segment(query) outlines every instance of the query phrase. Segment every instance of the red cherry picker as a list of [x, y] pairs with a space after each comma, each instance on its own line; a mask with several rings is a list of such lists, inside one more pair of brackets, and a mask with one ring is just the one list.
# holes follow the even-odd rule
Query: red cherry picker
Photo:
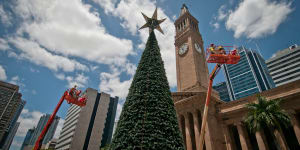
[[231, 46], [218, 46], [218, 48], [212, 44], [211, 44], [207, 51], [206, 55], [207, 57], [206, 61], [209, 63], [216, 63], [216, 65], [209, 77], [209, 84], [206, 99], [203, 116], [201, 128], [200, 137], [200, 150], [203, 150], [204, 140], [205, 130], [207, 119], [209, 105], [212, 89], [212, 87], [213, 81], [215, 77], [220, 70], [222, 65], [225, 64], [236, 64], [239, 62], [240, 58], [240, 56], [236, 48], [235, 48], [232, 50], [226, 52], [224, 47], [233, 47]]
[[35, 150], [40, 150], [41, 146], [42, 146], [42, 142], [48, 130], [53, 122], [54, 118], [55, 118], [56, 114], [64, 100], [65, 100], [70, 104], [74, 104], [81, 107], [85, 106], [86, 104], [87, 99], [86, 94], [81, 94], [81, 90], [76, 90], [76, 84], [73, 88], [66, 90], [60, 99], [52, 114], [47, 122], [47, 123], [42, 131], [35, 144], [34, 149]]

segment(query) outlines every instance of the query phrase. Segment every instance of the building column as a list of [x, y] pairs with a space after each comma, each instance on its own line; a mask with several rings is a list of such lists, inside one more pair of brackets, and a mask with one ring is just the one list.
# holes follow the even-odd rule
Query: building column
[[269, 149], [268, 146], [266, 138], [264, 133], [261, 129], [261, 131], [257, 131], [255, 134], [259, 149], [260, 150], [268, 150]]
[[279, 145], [281, 150], [288, 150], [287, 144], [284, 136], [282, 132], [278, 130], [274, 130], [274, 134], [277, 141]]
[[186, 136], [186, 150], [192, 150], [192, 146], [191, 133], [190, 124], [189, 120], [188, 115], [187, 113], [184, 114], [185, 124], [185, 130], [186, 134], [185, 132]]
[[179, 114], [177, 114], [178, 126], [181, 133], [182, 133], [182, 128], [181, 119], [181, 115]]
[[196, 150], [200, 150], [200, 132], [198, 131], [202, 130], [198, 128], [200, 127], [199, 124], [198, 115], [197, 110], [194, 110], [193, 113], [194, 126], [195, 140], [196, 146]]
[[245, 127], [242, 123], [243, 122], [240, 122], [236, 124], [238, 131], [239, 136], [242, 149], [243, 150], [249, 150], [251, 149], [251, 145], [247, 131]]
[[295, 115], [297, 114], [293, 111], [292, 113], [291, 111], [289, 112], [292, 125], [296, 136], [299, 144], [300, 144], [300, 125], [299, 121], [296, 117]]
[[224, 136], [226, 144], [226, 149], [229, 150], [235, 150], [235, 148], [233, 140], [231, 134], [230, 136], [230, 132], [228, 126], [229, 125], [223, 124], [225, 125], [222, 125]]

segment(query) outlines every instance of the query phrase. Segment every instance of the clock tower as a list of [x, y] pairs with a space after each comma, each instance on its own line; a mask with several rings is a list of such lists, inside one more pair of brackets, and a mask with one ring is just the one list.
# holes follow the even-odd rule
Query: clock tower
[[208, 69], [205, 57], [205, 52], [202, 37], [199, 31], [198, 25], [198, 21], [190, 14], [186, 5], [183, 5], [180, 14], [179, 18], [175, 21], [176, 33], [175, 39], [176, 55], [177, 82], [177, 92], [184, 91], [206, 91], [208, 86]]

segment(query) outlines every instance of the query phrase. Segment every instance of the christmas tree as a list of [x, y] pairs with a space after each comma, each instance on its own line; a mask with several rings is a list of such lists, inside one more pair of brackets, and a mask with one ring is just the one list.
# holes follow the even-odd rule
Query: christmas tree
[[119, 120], [110, 148], [112, 150], [184, 150], [183, 140], [179, 129], [175, 110], [173, 100], [172, 102], [171, 94], [163, 63], [161, 56], [159, 47], [153, 30], [156, 29], [163, 33], [159, 25], [161, 23], [166, 19], [157, 20], [157, 10], [155, 10], [152, 18], [149, 18], [143, 14], [144, 18], [148, 22], [140, 29], [149, 27], [150, 34], [140, 61], [135, 74]]

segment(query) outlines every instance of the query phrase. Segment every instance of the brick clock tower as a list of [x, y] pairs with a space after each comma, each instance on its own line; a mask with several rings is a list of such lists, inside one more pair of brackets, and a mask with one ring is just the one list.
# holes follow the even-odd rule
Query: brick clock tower
[[[183, 5], [179, 17], [175, 22], [176, 32], [175, 40], [177, 80], [177, 92], [173, 92], [172, 95], [176, 111], [180, 129], [182, 133], [186, 148], [186, 150], [200, 150], [200, 133], [202, 117], [208, 85], [208, 74], [209, 74], [205, 56], [205, 51], [202, 38], [198, 28], [198, 21], [190, 13], [185, 5]], [[210, 107], [208, 114], [208, 119], [205, 131], [205, 150], [223, 150], [226, 148], [224, 139], [223, 134], [222, 127], [217, 115], [216, 104], [224, 103], [219, 98], [218, 93], [213, 90], [211, 98]]]
[[200, 91], [207, 90], [208, 82], [208, 72], [207, 65], [205, 57], [205, 52], [203, 44], [202, 36], [199, 32], [198, 26], [198, 22], [189, 12], [187, 7], [183, 4], [179, 18], [175, 21], [176, 33], [175, 39], [176, 55], [177, 80], [177, 91]]

